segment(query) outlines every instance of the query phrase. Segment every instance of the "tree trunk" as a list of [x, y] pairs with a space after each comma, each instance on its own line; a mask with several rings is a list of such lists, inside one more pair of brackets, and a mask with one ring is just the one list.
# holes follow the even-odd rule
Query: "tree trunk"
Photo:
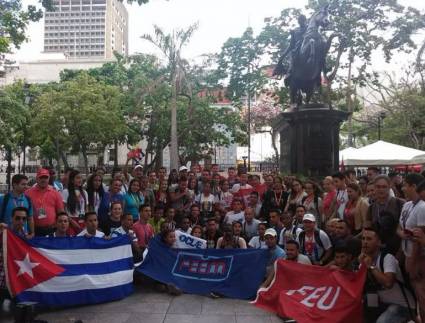
[[87, 149], [85, 145], [81, 145], [81, 151], [83, 156], [84, 162], [85, 174], [88, 175], [89, 173], [89, 167], [88, 162]]
[[155, 170], [158, 171], [159, 171], [159, 168], [163, 166], [163, 150], [160, 145], [159, 145], [156, 150], [155, 155]]
[[148, 157], [152, 149], [152, 139], [150, 136], [147, 144], [145, 154], [144, 167], [145, 171], [147, 169], [148, 161]]
[[271, 130], [272, 146], [275, 153], [275, 161], [278, 165], [279, 164], [280, 158], [279, 152], [277, 148], [276, 141], [278, 133], [278, 132], [273, 129]]
[[177, 72], [173, 77], [172, 93], [171, 110], [171, 133], [170, 156], [170, 170], [174, 169], [178, 169], [179, 163], [178, 147], [177, 128]]
[[[25, 176], [26, 172], [26, 143], [24, 143], [22, 149], [23, 155], [22, 170], [23, 170], [22, 172]], [[20, 174], [21, 170], [21, 168], [19, 171]]]
[[69, 165], [66, 154], [61, 149], [60, 152], [60, 158], [61, 158], [64, 165], [64, 169], [70, 168]]
[[352, 112], [353, 114], [352, 107], [351, 93], [352, 79], [352, 59], [350, 59], [348, 69], [347, 87], [346, 96], [346, 100], [347, 110], [350, 114], [348, 117], [347, 126], [348, 124], [348, 136], [347, 141], [348, 147], [353, 147], [353, 127]]
[[[116, 140], [114, 140], [114, 168], [118, 168], [118, 141]], [[105, 162], [104, 163], [105, 165]]]
[[11, 147], [6, 147], [6, 151], [7, 157], [6, 155], [7, 165], [7, 169], [6, 182], [8, 187], [8, 191], [12, 190], [11, 189], [11, 177], [12, 165], [11, 167], [12, 161], [12, 151]]

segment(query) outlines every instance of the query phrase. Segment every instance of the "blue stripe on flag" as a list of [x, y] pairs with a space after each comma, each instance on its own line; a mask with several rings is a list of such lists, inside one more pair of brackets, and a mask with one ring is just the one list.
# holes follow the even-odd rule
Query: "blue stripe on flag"
[[133, 267], [133, 258], [125, 258], [116, 260], [109, 262], [89, 264], [57, 264], [66, 270], [59, 276], [65, 276], [88, 275], [99, 275], [112, 273], [122, 271], [128, 270]]
[[44, 237], [36, 237], [32, 239], [26, 240], [27, 243], [36, 248], [53, 249], [59, 250], [66, 249], [103, 249], [116, 247], [132, 243], [127, 235], [122, 236], [110, 239], [106, 239], [93, 237], [89, 238], [85, 237], [75, 237], [71, 238], [67, 237], [52, 237], [48, 238]]
[[40, 303], [45, 306], [60, 306], [66, 307], [78, 305], [83, 305], [107, 302], [114, 300], [118, 300], [126, 297], [133, 292], [133, 284], [131, 283], [109, 288], [66, 292], [54, 293], [56, 292], [23, 292], [16, 296], [19, 302], [24, 302], [28, 301]]

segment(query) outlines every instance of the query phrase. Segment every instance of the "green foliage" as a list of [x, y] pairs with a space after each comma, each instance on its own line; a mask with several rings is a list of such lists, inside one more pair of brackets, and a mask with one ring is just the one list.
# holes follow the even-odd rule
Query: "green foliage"
[[25, 101], [24, 86], [23, 82], [16, 82], [16, 83], [9, 85], [2, 89], [0, 89], [0, 147], [3, 148], [8, 147], [13, 151], [17, 151], [22, 140], [23, 134], [23, 130], [26, 126], [29, 114], [28, 106], [25, 105]]
[[[27, 39], [25, 34], [28, 23], [39, 21], [43, 16], [43, 10], [32, 5], [29, 5], [25, 8], [23, 8], [21, 0], [8, 0], [4, 1], [0, 1], [0, 54], [9, 52], [13, 46], [20, 49], [20, 45]], [[50, 0], [39, 1], [44, 8], [51, 8], [51, 4]]]
[[254, 93], [261, 90], [267, 80], [264, 74], [260, 60], [264, 52], [264, 46], [258, 42], [254, 36], [252, 28], [248, 28], [241, 37], [233, 38], [229, 38], [224, 44], [219, 55], [218, 60], [220, 75], [224, 78], [228, 78], [227, 93], [228, 97], [233, 101], [237, 101], [246, 96], [248, 92]]
[[116, 140], [124, 141], [127, 133], [127, 128], [120, 110], [120, 102], [122, 94], [116, 86], [108, 85], [98, 81], [85, 72], [81, 72], [75, 79], [51, 85], [38, 97], [35, 103], [37, 113], [33, 120], [32, 127], [34, 137], [38, 139], [38, 144], [47, 151], [54, 150], [47, 145], [51, 142], [65, 150], [72, 148], [73, 152], [81, 152], [85, 158], [89, 149], [96, 146], [104, 147]]

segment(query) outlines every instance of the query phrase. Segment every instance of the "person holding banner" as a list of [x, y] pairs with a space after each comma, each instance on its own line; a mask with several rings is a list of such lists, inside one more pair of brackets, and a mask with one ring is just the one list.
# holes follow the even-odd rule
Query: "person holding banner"
[[98, 223], [97, 214], [94, 212], [86, 212], [84, 216], [85, 227], [77, 236], [93, 237], [100, 238], [104, 238], [105, 234], [101, 231], [98, 230]]
[[69, 229], [70, 223], [68, 215], [66, 212], [61, 212], [57, 214], [56, 223], [56, 230], [50, 235], [47, 236], [51, 237], [69, 237], [70, 235]]
[[190, 234], [195, 237], [200, 238], [202, 238], [202, 232], [203, 230], [201, 226], [197, 225], [195, 225], [192, 229]]
[[[169, 229], [165, 229], [160, 233], [160, 237], [161, 241], [162, 242], [169, 248], [175, 248], [176, 242], [176, 234], [174, 230]], [[182, 294], [182, 291], [178, 288], [172, 284], [165, 284], [160, 283], [160, 290], [163, 285], [164, 290], [168, 292], [169, 294], [174, 296], [178, 296]]]
[[295, 240], [288, 240], [285, 245], [286, 260], [295, 262], [307, 265], [311, 265], [311, 261], [308, 257], [304, 255], [299, 253], [299, 245], [297, 241]]
[[278, 236], [277, 235], [277, 231], [272, 228], [270, 228], [266, 230], [265, 235], [265, 239], [269, 252], [269, 257], [267, 267], [267, 273], [269, 274], [271, 271], [273, 267], [274, 263], [277, 259], [284, 259], [286, 255], [285, 251], [277, 245]]
[[217, 223], [216, 219], [213, 217], [209, 219], [208, 218], [204, 238], [207, 242], [207, 248], [211, 249], [215, 249], [217, 245], [218, 240], [221, 236], [221, 234], [219, 230], [218, 231]]

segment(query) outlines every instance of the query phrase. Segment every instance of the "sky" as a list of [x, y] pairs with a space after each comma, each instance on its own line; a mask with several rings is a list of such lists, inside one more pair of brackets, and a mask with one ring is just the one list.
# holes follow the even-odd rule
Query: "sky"
[[[198, 21], [199, 26], [190, 43], [183, 53], [186, 58], [195, 58], [206, 53], [218, 52], [225, 41], [230, 37], [239, 37], [248, 26], [253, 27], [255, 31], [259, 32], [263, 26], [264, 18], [278, 15], [283, 8], [288, 5], [289, 1], [271, 0], [152, 0], [147, 4], [140, 6], [136, 4], [126, 5], [129, 13], [129, 54], [139, 52], [152, 52], [152, 47], [139, 37], [144, 34], [153, 33], [153, 25], [155, 24], [168, 31], [179, 28], [184, 28]], [[23, 45], [16, 55], [19, 60], [24, 61], [38, 59], [43, 48], [43, 21], [29, 25], [29, 34], [30, 42]], [[37, 0], [23, 0], [24, 5], [37, 3]], [[304, 6], [307, 0], [296, 1], [296, 6]]]
[[[141, 6], [134, 4], [130, 5], [126, 4], [129, 14], [129, 48], [130, 54], [138, 52], [152, 52], [152, 47], [145, 41], [140, 38], [140, 35], [152, 33], [154, 23], [167, 31], [171, 31], [175, 28], [184, 28], [195, 22], [199, 22], [199, 28], [194, 35], [190, 43], [183, 53], [184, 57], [192, 59], [206, 53], [218, 52], [225, 41], [230, 37], [240, 36], [247, 27], [251, 26], [257, 34], [264, 25], [264, 18], [276, 16], [286, 7], [304, 7], [308, 0], [184, 0], [150, 0], [150, 2]], [[43, 19], [39, 22], [32, 23], [28, 29], [29, 42], [22, 45], [21, 49], [15, 55], [18, 60], [23, 61], [33, 60], [41, 57], [41, 52], [43, 48]], [[425, 0], [399, 0], [401, 4], [425, 10]], [[23, 0], [24, 6], [31, 4], [38, 4], [38, 0]]]
[[[285, 7], [304, 7], [308, 0], [163, 0], [150, 0], [148, 4], [140, 6], [136, 4], [126, 5], [129, 13], [129, 53], [152, 53], [153, 49], [151, 45], [139, 37], [144, 34], [152, 34], [154, 23], [169, 32], [177, 28], [184, 28], [196, 22], [200, 24], [188, 46], [184, 50], [182, 56], [188, 59], [197, 59], [201, 54], [219, 52], [222, 45], [230, 37], [238, 37], [245, 31], [248, 26], [253, 27], [255, 34], [259, 33], [264, 25], [264, 18], [278, 16]], [[28, 29], [29, 42], [22, 45], [21, 49], [14, 55], [20, 61], [30, 61], [42, 58], [43, 42], [43, 20], [36, 23], [31, 23]], [[272, 154], [272, 149], [265, 149], [272, 146], [270, 140], [260, 135], [253, 139], [253, 159], [261, 159]], [[397, 55], [390, 65], [386, 65], [378, 55], [374, 60], [374, 67], [378, 70], [400, 70], [403, 64], [407, 64], [413, 59], [404, 55]], [[402, 5], [414, 7], [425, 11], [425, 0], [398, 0]], [[24, 6], [31, 4], [38, 4], [38, 0], [23, 0]], [[425, 40], [425, 35], [421, 35], [417, 37], [421, 41]]]

